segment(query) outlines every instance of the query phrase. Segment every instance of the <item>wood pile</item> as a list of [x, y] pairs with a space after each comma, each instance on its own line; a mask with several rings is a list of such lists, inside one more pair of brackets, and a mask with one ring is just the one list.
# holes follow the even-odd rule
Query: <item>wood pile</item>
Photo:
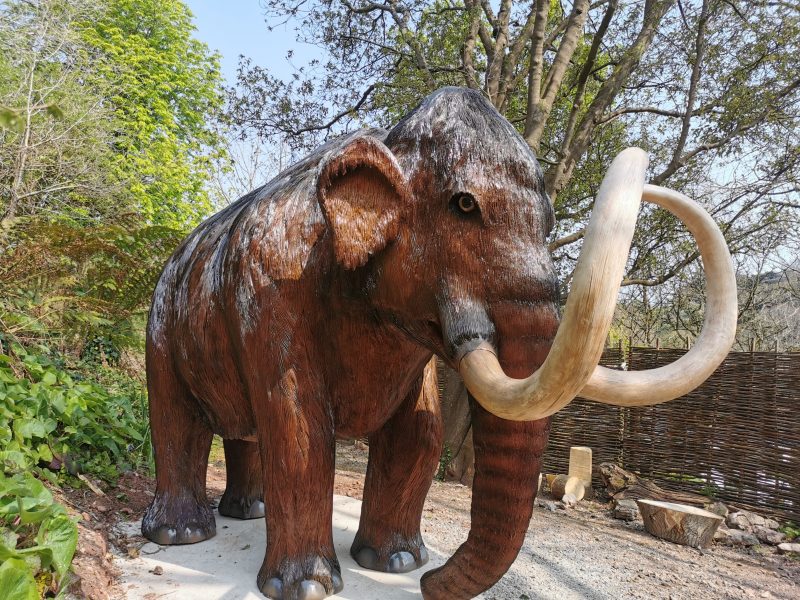
[[702, 507], [709, 503], [709, 499], [702, 495], [665, 489], [652, 482], [626, 470], [613, 463], [600, 463], [599, 472], [604, 485], [609, 495], [615, 500], [629, 499], [633, 500], [646, 499], [670, 502]]

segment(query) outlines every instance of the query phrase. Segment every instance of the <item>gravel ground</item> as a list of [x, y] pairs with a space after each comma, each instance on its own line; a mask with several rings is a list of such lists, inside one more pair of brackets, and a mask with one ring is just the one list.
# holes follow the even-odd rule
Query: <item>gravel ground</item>
[[[800, 561], [775, 554], [774, 549], [764, 546], [744, 550], [715, 545], [703, 552], [657, 539], [646, 533], [641, 522], [626, 523], [611, 518], [607, 505], [596, 502], [581, 502], [575, 509], [550, 511], [542, 505], [535, 508], [524, 546], [510, 571], [482, 597], [492, 600], [551, 600], [650, 599], [696, 600], [701, 599], [775, 598], [796, 600], [800, 598]], [[434, 481], [425, 505], [422, 527], [423, 536], [438, 541], [431, 548], [450, 556], [466, 538], [469, 530], [471, 489], [459, 484]], [[340, 444], [337, 455], [336, 493], [360, 498], [367, 457], [367, 447], [357, 441], [354, 445]]]

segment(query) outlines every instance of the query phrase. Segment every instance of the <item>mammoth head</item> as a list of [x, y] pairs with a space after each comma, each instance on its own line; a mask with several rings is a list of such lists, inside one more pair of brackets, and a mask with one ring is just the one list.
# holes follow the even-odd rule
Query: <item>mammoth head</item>
[[[510, 420], [533, 420], [552, 415], [578, 395], [606, 403], [628, 406], [655, 404], [681, 396], [701, 384], [721, 362], [733, 343], [737, 314], [735, 276], [725, 240], [710, 216], [698, 205], [681, 194], [645, 184], [648, 156], [636, 147], [625, 150], [613, 162], [599, 190], [560, 324], [554, 336], [556, 320], [554, 274], [546, 239], [552, 223], [552, 207], [544, 191], [541, 168], [521, 136], [478, 92], [448, 87], [433, 94], [389, 132], [384, 142], [371, 137], [356, 137], [322, 164], [317, 188], [319, 200], [331, 231], [336, 260], [348, 270], [361, 266], [391, 243], [395, 263], [385, 259], [381, 271], [392, 294], [404, 287], [405, 299], [389, 306], [397, 323], [419, 340], [440, 339], [428, 345], [459, 370], [470, 393], [491, 413]], [[696, 239], [707, 275], [708, 298], [704, 327], [693, 349], [675, 363], [652, 371], [618, 372], [597, 366], [608, 335], [642, 197], [663, 207], [682, 219]], [[419, 322], [432, 324], [428, 332], [409, 321], [422, 313]], [[519, 364], [519, 356], [531, 358], [528, 370]], [[541, 366], [527, 378], [508, 377], [528, 373], [541, 362]], [[534, 352], [529, 349], [537, 337], [543, 341]], [[408, 319], [402, 313], [402, 306], [410, 306]]]
[[[688, 393], [708, 378], [725, 357], [734, 340], [737, 316], [737, 299], [735, 277], [731, 260], [723, 235], [707, 212], [683, 194], [643, 183], [649, 158], [643, 151], [629, 147], [614, 160], [600, 188], [586, 233], [582, 250], [575, 271], [565, 311], [551, 350], [542, 366], [527, 379], [513, 379], [505, 375], [490, 344], [484, 343], [461, 358], [459, 370], [469, 391], [486, 409], [500, 417], [517, 420], [530, 420], [550, 415], [562, 408], [578, 395], [605, 403], [623, 406], [640, 406], [661, 403]], [[641, 198], [666, 208], [683, 221], [697, 242], [706, 275], [707, 299], [704, 326], [695, 346], [688, 353], [669, 365], [656, 369], [632, 372], [614, 371], [597, 366], [609, 331], [633, 233]]]

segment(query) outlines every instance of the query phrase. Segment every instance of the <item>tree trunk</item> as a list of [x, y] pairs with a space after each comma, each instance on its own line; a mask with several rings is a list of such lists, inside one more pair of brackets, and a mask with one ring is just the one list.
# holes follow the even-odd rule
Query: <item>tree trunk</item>
[[448, 461], [445, 473], [445, 477], [449, 480], [454, 480], [466, 485], [471, 485], [474, 475], [474, 453], [471, 429], [472, 425], [467, 391], [459, 374], [444, 364], [441, 360], [437, 359], [437, 368], [442, 415], [444, 424], [444, 446]]
[[715, 533], [723, 518], [718, 515], [705, 510], [690, 506], [666, 502], [642, 499], [637, 501], [644, 523], [645, 529], [652, 535], [672, 542], [697, 548], [707, 547], [711, 542]]
[[649, 480], [645, 479], [625, 470], [613, 463], [600, 463], [599, 472], [608, 493], [616, 500], [627, 499], [648, 499], [680, 503], [698, 506], [703, 506], [709, 502], [708, 498], [701, 495], [685, 492], [666, 490]]

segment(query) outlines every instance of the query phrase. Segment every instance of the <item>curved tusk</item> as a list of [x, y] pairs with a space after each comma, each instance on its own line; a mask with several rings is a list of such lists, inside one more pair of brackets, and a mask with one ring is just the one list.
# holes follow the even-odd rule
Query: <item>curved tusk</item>
[[[542, 367], [525, 380], [506, 377], [492, 347], [486, 342], [460, 360], [459, 370], [469, 391], [487, 410], [505, 419], [530, 420], [547, 417], [564, 407], [577, 395], [605, 403], [626, 406], [639, 406], [665, 402], [687, 393], [702, 383], [724, 359], [734, 341], [737, 316], [737, 298], [735, 277], [731, 260], [724, 238], [711, 217], [699, 205], [680, 193], [643, 183], [648, 158], [643, 151], [631, 147], [615, 159], [602, 183], [587, 230], [563, 318], [550, 352]], [[697, 241], [708, 282], [706, 312], [703, 329], [693, 349], [674, 363], [657, 369], [637, 372], [616, 371], [597, 366], [611, 324], [641, 197], [669, 210], [684, 222]]]
[[676, 361], [659, 368], [640, 371], [618, 371], [598, 366], [580, 393], [582, 397], [617, 406], [645, 406], [665, 402], [689, 393], [703, 383], [724, 360], [735, 340], [738, 311], [738, 301], [734, 268], [724, 237], [709, 214], [694, 201], [680, 193], [653, 185], [645, 185], [643, 198], [668, 210], [680, 219], [697, 241], [707, 281], [707, 298], [703, 328], [693, 348]]
[[613, 316], [640, 205], [648, 160], [647, 153], [637, 148], [629, 148], [620, 153], [613, 161], [600, 187], [587, 228], [581, 253], [573, 275], [573, 282], [560, 326], [544, 364], [527, 379], [508, 378], [502, 370], [491, 346], [487, 342], [462, 357], [459, 370], [469, 391], [483, 407], [497, 416], [514, 420], [532, 420], [549, 416], [565, 406], [579, 393], [591, 376], [601, 356]]

